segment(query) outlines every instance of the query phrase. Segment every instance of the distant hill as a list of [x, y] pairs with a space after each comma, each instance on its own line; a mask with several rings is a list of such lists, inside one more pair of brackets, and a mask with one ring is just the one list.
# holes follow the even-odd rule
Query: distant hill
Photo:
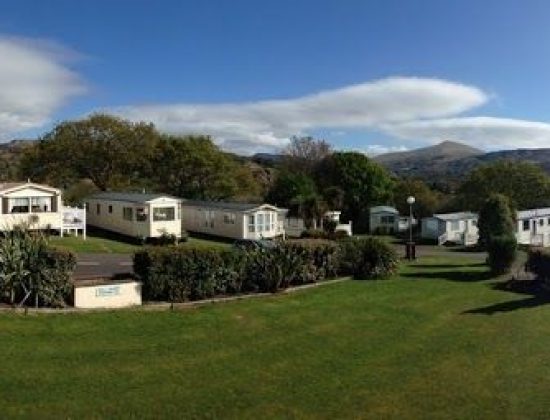
[[445, 141], [437, 145], [417, 149], [409, 151], [389, 153], [376, 156], [374, 159], [398, 175], [403, 175], [424, 177], [439, 173], [446, 173], [449, 164], [464, 159], [470, 159], [484, 155], [483, 151], [460, 143], [448, 141]]
[[284, 156], [282, 154], [262, 153], [255, 153], [251, 158], [252, 161], [262, 165], [272, 166], [278, 163], [282, 160]]
[[437, 145], [404, 152], [391, 153], [375, 156], [375, 160], [399, 176], [409, 176], [422, 178], [431, 182], [436, 182], [441, 179], [450, 180], [457, 180], [479, 165], [501, 159], [528, 161], [541, 166], [550, 175], [550, 149], [528, 149], [508, 150], [486, 153], [478, 149], [460, 143], [446, 141]]

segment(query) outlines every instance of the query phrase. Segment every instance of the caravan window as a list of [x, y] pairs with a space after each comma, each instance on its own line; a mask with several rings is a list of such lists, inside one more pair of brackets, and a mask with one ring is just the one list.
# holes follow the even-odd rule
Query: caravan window
[[454, 231], [458, 231], [460, 228], [460, 221], [458, 220], [455, 220], [451, 221], [451, 230]]
[[224, 216], [224, 223], [227, 224], [235, 224], [236, 216], [234, 213], [225, 213]]
[[14, 199], [10, 199], [10, 213], [28, 213], [29, 211], [29, 199], [27, 198], [12, 198]]
[[35, 197], [31, 198], [31, 206], [32, 212], [48, 212], [50, 211], [51, 201], [51, 197]]
[[136, 211], [136, 220], [139, 222], [143, 222], [147, 221], [147, 212], [145, 208], [137, 208]]
[[529, 231], [530, 229], [530, 225], [529, 220], [523, 220], [523, 231]]
[[381, 223], [384, 224], [391, 225], [389, 224], [394, 224], [395, 221], [395, 217], [393, 216], [381, 216]]
[[175, 208], [173, 207], [158, 207], [153, 209], [153, 220], [156, 221], [171, 221], [175, 220]]
[[249, 215], [248, 218], [248, 232], [253, 233], [255, 232], [255, 216], [253, 215]]
[[133, 208], [129, 207], [124, 207], [123, 210], [123, 219], [128, 221], [132, 221], [133, 219]]
[[260, 214], [257, 215], [257, 224], [258, 232], [262, 232], [264, 229], [264, 225], [263, 227], [264, 221], [264, 215], [260, 213]]

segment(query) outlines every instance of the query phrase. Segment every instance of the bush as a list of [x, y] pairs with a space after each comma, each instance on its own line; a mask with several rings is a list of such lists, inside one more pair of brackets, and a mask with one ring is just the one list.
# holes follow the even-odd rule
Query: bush
[[517, 256], [517, 241], [514, 235], [507, 235], [503, 236], [497, 236], [491, 237], [489, 242], [486, 244], [487, 252], [488, 252], [487, 263], [489, 265], [490, 269], [493, 274], [503, 274], [510, 271]]
[[232, 251], [216, 249], [178, 247], [173, 246], [161, 248], [149, 247], [134, 253], [134, 272], [143, 283], [143, 294], [145, 299], [178, 302], [208, 298], [216, 295], [241, 292], [240, 274], [235, 270], [238, 265]]
[[341, 246], [340, 267], [339, 271], [341, 275], [350, 275], [357, 279], [381, 279], [386, 278], [394, 274], [397, 270], [399, 262], [397, 254], [393, 247], [386, 242], [378, 238], [372, 237], [366, 237], [358, 239], [351, 239], [341, 242]]
[[528, 252], [528, 258], [525, 266], [526, 270], [536, 275], [537, 279], [538, 279], [546, 283], [550, 282], [550, 250], [542, 248], [531, 248]]
[[337, 226], [338, 226], [338, 222], [334, 220], [328, 219], [330, 220], [324, 220], [323, 227], [324, 231], [328, 233], [329, 234], [334, 234], [335, 231]]
[[323, 230], [313, 229], [308, 229], [304, 231], [303, 231], [300, 238], [319, 239], [328, 239], [329, 237], [329, 233]]
[[337, 258], [340, 248], [330, 241], [306, 240], [299, 240], [277, 244], [274, 248], [234, 249], [227, 250], [207, 248], [167, 247], [147, 247], [134, 254], [134, 271], [143, 284], [144, 299], [179, 302], [209, 298], [220, 295], [227, 295], [245, 292], [275, 292], [293, 285], [316, 282], [336, 275], [338, 266]]
[[0, 241], [0, 299], [11, 304], [25, 305], [32, 302], [36, 306], [64, 306], [71, 291], [71, 276], [76, 264], [76, 257], [70, 252], [49, 248], [45, 237], [40, 233], [32, 233], [23, 228], [19, 228], [7, 233]]

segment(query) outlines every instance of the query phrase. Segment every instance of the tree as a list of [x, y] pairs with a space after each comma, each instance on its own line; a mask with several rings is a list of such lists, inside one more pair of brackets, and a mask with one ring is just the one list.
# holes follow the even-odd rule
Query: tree
[[159, 140], [159, 135], [152, 124], [142, 123], [133, 123], [110, 115], [96, 114], [82, 120], [63, 122], [41, 138], [36, 145], [25, 150], [21, 165], [21, 171], [23, 176], [61, 186], [67, 186], [82, 178], [90, 179], [98, 189], [103, 190], [126, 187], [142, 180], [147, 180], [152, 171], [151, 158]]
[[304, 137], [299, 137], [295, 136], [290, 139], [290, 143], [286, 147], [283, 152], [284, 156], [282, 163], [284, 168], [295, 173], [302, 173], [308, 175], [312, 175], [316, 167], [321, 161], [332, 153], [332, 149], [329, 143], [324, 140], [317, 140], [310, 136]]
[[339, 187], [335, 186], [327, 187], [323, 192], [323, 196], [325, 201], [327, 205], [330, 210], [341, 210], [344, 204], [345, 193], [343, 189]]
[[509, 199], [504, 194], [491, 194], [484, 202], [480, 210], [478, 222], [479, 240], [480, 245], [486, 248], [491, 241], [491, 238], [496, 237], [513, 236], [515, 232], [515, 211], [512, 210]]
[[520, 210], [546, 206], [550, 204], [550, 179], [540, 167], [531, 163], [506, 160], [502, 160], [483, 165], [473, 170], [459, 188], [458, 193], [458, 201], [463, 207], [473, 210], [478, 210], [482, 207], [484, 199], [493, 193], [499, 193], [508, 197], [514, 207]]
[[296, 201], [297, 197], [304, 197], [314, 195], [316, 194], [316, 187], [313, 179], [306, 175], [301, 173], [294, 173], [284, 170], [283, 170], [276, 179], [273, 185], [266, 196], [266, 201], [272, 204], [283, 207], [292, 207], [292, 203]]
[[229, 198], [243, 192], [249, 186], [242, 184], [248, 184], [250, 180], [243, 182], [245, 169], [217, 147], [208, 136], [163, 136], [156, 150], [156, 155], [153, 160], [156, 170], [153, 176], [161, 191], [178, 196], [193, 199], [200, 199], [217, 200]]
[[294, 198], [291, 204], [291, 209], [292, 213], [296, 214], [304, 220], [305, 227], [308, 229], [317, 229], [322, 223], [323, 216], [327, 210], [327, 205], [318, 194], [314, 193], [312, 194], [304, 195], [300, 195]]
[[409, 206], [406, 201], [407, 197], [414, 196], [416, 201], [414, 207], [416, 217], [421, 218], [431, 216], [438, 211], [442, 203], [442, 198], [441, 194], [436, 192], [429, 188], [427, 184], [421, 180], [406, 178], [398, 180], [395, 184], [393, 192], [393, 198], [394, 204], [400, 214], [404, 214], [408, 215], [409, 211]]
[[517, 250], [517, 240], [515, 234], [515, 212], [511, 208], [509, 199], [504, 194], [491, 194], [484, 202], [479, 214], [478, 226], [479, 232], [479, 243], [488, 253], [487, 262], [493, 274], [502, 274], [508, 272], [511, 268], [516, 258]]
[[387, 204], [391, 199], [393, 187], [393, 181], [386, 170], [363, 154], [355, 152], [335, 152], [322, 160], [316, 170], [316, 176], [319, 182], [320, 190], [324, 191], [330, 187], [336, 187], [344, 191], [342, 211], [344, 219], [352, 220], [358, 232], [368, 231], [369, 207], [380, 204]]

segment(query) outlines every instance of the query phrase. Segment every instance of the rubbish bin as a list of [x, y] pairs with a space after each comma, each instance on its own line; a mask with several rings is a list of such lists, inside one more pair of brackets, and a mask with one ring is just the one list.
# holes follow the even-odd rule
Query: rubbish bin
[[415, 260], [416, 258], [416, 244], [413, 242], [407, 242], [406, 245], [406, 258], [409, 260]]

